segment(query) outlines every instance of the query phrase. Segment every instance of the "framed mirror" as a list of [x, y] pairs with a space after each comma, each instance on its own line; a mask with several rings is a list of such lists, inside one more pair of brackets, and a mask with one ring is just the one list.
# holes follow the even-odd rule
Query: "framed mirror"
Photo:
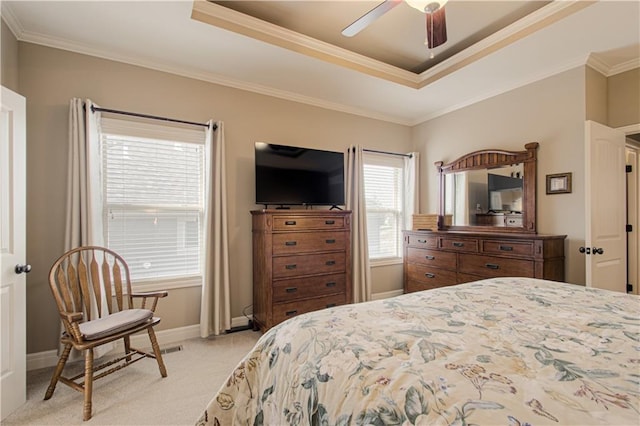
[[509, 151], [492, 149], [477, 151], [465, 155], [450, 163], [435, 162], [439, 175], [439, 186], [440, 194], [438, 216], [438, 229], [456, 231], [483, 231], [536, 233], [536, 156], [539, 143], [533, 142], [525, 145], [525, 151]]

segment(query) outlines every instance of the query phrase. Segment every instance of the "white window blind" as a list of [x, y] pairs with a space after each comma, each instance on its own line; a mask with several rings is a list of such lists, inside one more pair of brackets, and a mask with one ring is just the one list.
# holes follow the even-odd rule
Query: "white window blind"
[[369, 255], [370, 260], [379, 260], [397, 258], [402, 257], [401, 232], [404, 226], [404, 198], [404, 161], [400, 156], [365, 152], [363, 156], [364, 162], [365, 197], [367, 216], [367, 228]]
[[202, 275], [202, 263], [204, 200], [204, 131], [174, 128], [167, 126], [143, 124], [123, 120], [101, 119], [101, 137], [103, 161], [103, 198], [105, 237], [107, 246], [122, 255], [129, 265], [133, 281], [193, 276]]

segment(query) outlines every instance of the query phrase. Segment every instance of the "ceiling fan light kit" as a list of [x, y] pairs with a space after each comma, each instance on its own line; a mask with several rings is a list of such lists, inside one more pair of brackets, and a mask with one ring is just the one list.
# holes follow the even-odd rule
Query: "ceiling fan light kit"
[[430, 14], [436, 11], [442, 7], [446, 4], [448, 0], [441, 0], [437, 1], [429, 0], [404, 0], [408, 5], [422, 12]]

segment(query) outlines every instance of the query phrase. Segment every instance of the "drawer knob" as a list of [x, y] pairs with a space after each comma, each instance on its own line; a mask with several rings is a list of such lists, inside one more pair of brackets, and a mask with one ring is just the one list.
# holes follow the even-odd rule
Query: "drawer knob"
[[284, 290], [288, 293], [293, 293], [297, 291], [297, 288], [295, 287], [289, 287]]
[[333, 244], [335, 243], [335, 239], [327, 239], [326, 242], [326, 244]]
[[326, 285], [326, 287], [334, 287], [336, 286], [336, 282], [327, 282]]
[[460, 242], [454, 242], [451, 244], [455, 247], [464, 247], [464, 243]]
[[425, 273], [425, 276], [428, 278], [435, 278], [435, 274], [431, 273]]
[[297, 244], [297, 242], [295, 241], [287, 241], [286, 243], [285, 241], [285, 246], [296, 246]]
[[326, 220], [325, 223], [327, 225], [331, 225], [335, 224], [335, 220]]
[[435, 260], [435, 256], [427, 255], [425, 257], [426, 260]]
[[513, 247], [509, 246], [500, 245], [499, 248], [499, 250], [504, 251], [513, 251]]
[[427, 242], [427, 240], [425, 239], [418, 239], [417, 242], [422, 244], [426, 244]]
[[296, 221], [285, 221], [285, 225], [296, 225]]
[[287, 316], [291, 316], [297, 314], [297, 310], [293, 310], [285, 312], [286, 317]]
[[495, 264], [488, 263], [484, 265], [487, 267], [487, 268], [496, 270], [499, 269], [499, 265]]
[[336, 305], [336, 303], [330, 303], [326, 305], [326, 309], [327, 308], [335, 307]]
[[328, 260], [330, 261], [326, 261], [326, 265], [329, 266], [335, 265], [336, 262], [333, 260]]
[[296, 269], [297, 265], [295, 264], [288, 264], [290, 265], [285, 265], [285, 267], [287, 270], [291, 270]]

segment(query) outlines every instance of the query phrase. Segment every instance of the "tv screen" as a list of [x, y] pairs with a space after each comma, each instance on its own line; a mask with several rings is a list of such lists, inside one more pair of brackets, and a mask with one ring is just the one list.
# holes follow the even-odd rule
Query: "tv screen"
[[488, 174], [488, 184], [489, 206], [491, 211], [501, 211], [522, 212], [522, 207], [523, 179], [493, 174]]
[[274, 205], [344, 205], [344, 153], [313, 149], [256, 142], [255, 150], [256, 204]]

